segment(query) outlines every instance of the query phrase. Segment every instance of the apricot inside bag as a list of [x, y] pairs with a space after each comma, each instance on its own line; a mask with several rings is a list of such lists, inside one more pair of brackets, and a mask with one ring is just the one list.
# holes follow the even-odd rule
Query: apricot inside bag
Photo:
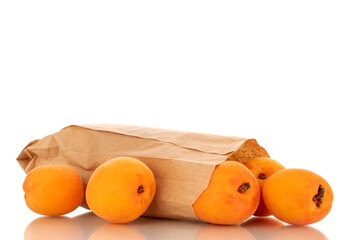
[[[154, 174], [157, 188], [155, 196], [150, 206], [144, 214], [146, 216], [190, 220], [199, 220], [193, 210], [192, 205], [200, 194], [206, 189], [215, 166], [227, 160], [242, 162], [255, 157], [270, 157], [265, 149], [260, 146], [255, 139], [250, 139], [235, 137], [161, 129], [128, 125], [106, 124], [98, 124], [96, 125], [70, 125], [55, 133], [38, 140], [31, 141], [22, 151], [17, 159], [20, 165], [26, 173], [38, 166], [50, 164], [61, 164], [73, 167], [80, 173], [85, 185], [84, 190], [93, 171], [102, 163], [115, 157], [124, 156], [137, 158], [147, 164]], [[81, 205], [87, 207], [86, 202]]]

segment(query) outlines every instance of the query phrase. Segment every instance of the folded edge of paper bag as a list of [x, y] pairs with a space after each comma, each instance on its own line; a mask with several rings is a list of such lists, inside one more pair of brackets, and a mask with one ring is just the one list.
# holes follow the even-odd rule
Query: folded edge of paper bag
[[[211, 153], [225, 155], [229, 155], [225, 160], [237, 161], [241, 163], [256, 157], [269, 157], [268, 152], [257, 143], [256, 139], [251, 139], [233, 136], [226, 136], [204, 133], [198, 133], [175, 130], [161, 129], [157, 128], [143, 127], [132, 125], [110, 124], [89, 124], [85, 125], [74, 125], [94, 130], [116, 133], [142, 138], [146, 138], [164, 142], [172, 143], [181, 147], [201, 151], [205, 153]], [[189, 139], [191, 139], [191, 144], [189, 144]]]
[[228, 154], [235, 151], [239, 147], [239, 143], [241, 143], [247, 140], [246, 138], [237, 137], [233, 136], [226, 136], [204, 133], [186, 132], [186, 131], [162, 129], [150, 127], [145, 127], [132, 125], [110, 124], [88, 124], [86, 125], [75, 125], [82, 127], [90, 129], [95, 130], [114, 133], [159, 141], [169, 143], [180, 146], [184, 148], [188, 148], [208, 153], [224, 154]]

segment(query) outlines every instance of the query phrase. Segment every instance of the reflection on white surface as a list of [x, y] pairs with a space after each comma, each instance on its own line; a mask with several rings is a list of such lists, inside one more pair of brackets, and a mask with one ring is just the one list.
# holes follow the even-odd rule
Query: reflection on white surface
[[128, 224], [113, 224], [106, 221], [89, 212], [72, 218], [64, 217], [41, 217], [36, 219], [29, 224], [24, 232], [25, 240], [35, 240], [50, 239], [55, 240], [59, 239], [76, 240], [96, 240], [100, 239], [105, 240], [111, 239], [156, 240], [169, 239], [214, 240], [212, 239], [241, 240], [295, 240], [299, 239], [314, 240], [327, 240], [326, 236], [315, 228], [307, 226], [297, 226], [287, 225], [271, 217], [254, 217], [244, 222], [243, 224], [234, 226], [226, 226], [195, 222], [163, 219], [142, 217]]
[[92, 234], [88, 239], [91, 240], [111, 240], [115, 239], [128, 240], [146, 240], [145, 236], [143, 235], [127, 224], [116, 224], [108, 223], [101, 227]]
[[299, 226], [287, 225], [276, 230], [271, 236], [270, 240], [322, 240], [328, 240], [328, 239], [323, 233], [316, 229], [312, 227], [308, 226]]
[[66, 217], [41, 217], [32, 221], [26, 228], [24, 234], [24, 239], [27, 240], [62, 240], [66, 239], [71, 240], [83, 240], [83, 234], [82, 229], [79, 223], [78, 223], [73, 219]]
[[[195, 239], [196, 234], [202, 226], [207, 225], [204, 223], [199, 223], [155, 218], [141, 217], [130, 223], [126, 224], [112, 224], [98, 217], [91, 212], [74, 217], [73, 219], [77, 221], [83, 229], [84, 239], [100, 239], [99, 235], [106, 239], [105, 237], [116, 236], [120, 239], [122, 239], [118, 237], [123, 236], [125, 240], [127, 236], [131, 236], [135, 239], [149, 239], [147, 240], [156, 239], [170, 239], [174, 240], [179, 239]], [[119, 233], [121, 232], [125, 233], [122, 235]], [[137, 238], [133, 237], [137, 235]]]
[[312, 227], [308, 226], [302, 226], [286, 225], [282, 222], [272, 217], [253, 217], [243, 223], [242, 226], [244, 227], [252, 233], [256, 240], [302, 240], [306, 239], [307, 240], [327, 240], [326, 236], [318, 230]]
[[160, 239], [158, 240], [167, 239], [175, 240], [188, 239], [195, 239], [196, 235], [200, 228], [207, 224], [197, 222], [185, 221], [166, 219], [154, 218], [142, 217], [129, 224], [144, 235], [147, 239], [151, 240], [155, 240]]
[[247, 230], [244, 227], [240, 226], [231, 226], [215, 225], [209, 224], [200, 229], [200, 230], [197, 234], [195, 239], [198, 240], [214, 240], [218, 239], [235, 240], [255, 240], [254, 236]]
[[98, 229], [102, 226], [110, 222], [98, 217], [94, 214], [91, 212], [87, 212], [89, 213], [82, 214], [77, 216], [73, 218], [77, 222], [79, 223], [82, 229], [84, 237], [84, 240], [86, 240]]
[[242, 226], [252, 233], [256, 240], [268, 240], [271, 235], [278, 229], [283, 226], [284, 226], [284, 223], [272, 217], [252, 217], [244, 222], [241, 226]]

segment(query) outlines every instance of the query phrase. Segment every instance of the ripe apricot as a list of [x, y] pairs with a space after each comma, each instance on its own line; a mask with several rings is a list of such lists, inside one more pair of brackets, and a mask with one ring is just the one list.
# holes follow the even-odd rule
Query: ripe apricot
[[242, 222], [254, 213], [258, 205], [260, 197], [259, 187], [257, 181], [252, 173], [243, 164], [233, 161], [228, 161], [216, 166], [210, 179], [208, 186], [194, 202], [193, 207], [196, 215], [201, 219], [208, 222], [216, 224], [234, 224]]
[[137, 218], [144, 213], [150, 204], [154, 196], [156, 187], [153, 173], [147, 165], [137, 159], [128, 157], [120, 157], [108, 161], [99, 166], [93, 173], [89, 180], [86, 191], [86, 198], [88, 206], [96, 215], [113, 223], [127, 223]]
[[83, 183], [81, 177], [77, 171], [71, 167], [60, 165], [46, 165], [35, 168], [28, 173], [23, 184], [24, 196], [27, 206], [33, 211], [39, 214], [53, 216], [66, 214], [76, 209], [81, 204], [84, 195], [83, 190]]
[[263, 198], [266, 206], [273, 215], [284, 222], [297, 225], [305, 225], [317, 222], [324, 218], [329, 212], [332, 206], [333, 194], [331, 187], [322, 177], [310, 171], [302, 169], [285, 169], [273, 174], [265, 183], [263, 189]]
[[268, 158], [254, 158], [243, 163], [254, 175], [256, 178], [259, 184], [260, 192], [260, 200], [259, 205], [257, 209], [254, 214], [256, 216], [268, 216], [272, 214], [269, 211], [266, 207], [263, 201], [262, 192], [263, 186], [266, 180], [273, 174], [281, 170], [285, 169], [285, 167], [278, 162], [272, 159]]

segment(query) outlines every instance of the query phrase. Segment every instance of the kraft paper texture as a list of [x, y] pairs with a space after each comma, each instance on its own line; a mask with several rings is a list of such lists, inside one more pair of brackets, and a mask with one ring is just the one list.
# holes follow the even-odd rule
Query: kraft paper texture
[[[101, 164], [115, 157], [125, 156], [137, 158], [147, 164], [154, 174], [157, 188], [154, 199], [144, 215], [145, 216], [191, 220], [199, 220], [193, 210], [192, 205], [200, 194], [206, 189], [215, 166], [227, 160], [242, 162], [257, 157], [270, 157], [265, 149], [258, 145], [257, 140], [237, 137], [233, 137], [153, 128], [127, 125], [109, 124], [97, 124], [93, 125], [71, 125], [55, 133], [38, 140], [31, 141], [22, 151], [17, 159], [20, 165], [26, 173], [38, 166], [53, 164], [62, 164], [72, 167], [78, 171], [82, 177], [85, 187], [93, 171]], [[85, 201], [82, 206], [87, 207]]]

